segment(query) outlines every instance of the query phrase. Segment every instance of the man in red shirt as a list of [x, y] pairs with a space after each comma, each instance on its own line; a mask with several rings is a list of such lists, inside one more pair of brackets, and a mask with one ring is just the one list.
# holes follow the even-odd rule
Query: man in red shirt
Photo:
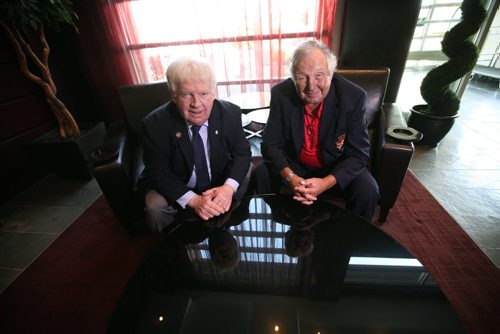
[[264, 162], [257, 166], [256, 175], [257, 193], [279, 192], [282, 185], [288, 186], [294, 194], [294, 199], [303, 204], [310, 205], [325, 191], [346, 198], [346, 207], [368, 220], [372, 219], [379, 196], [378, 186], [368, 169], [370, 147], [365, 116], [367, 92], [338, 74], [334, 74], [337, 61], [332, 52], [324, 45], [315, 41], [308, 41], [301, 44], [294, 52], [291, 67], [292, 77], [274, 86], [271, 91], [270, 113], [263, 135], [261, 149]]

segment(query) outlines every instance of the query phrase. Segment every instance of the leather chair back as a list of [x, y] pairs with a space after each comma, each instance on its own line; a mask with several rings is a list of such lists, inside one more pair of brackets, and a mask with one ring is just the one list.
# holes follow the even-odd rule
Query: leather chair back
[[132, 140], [136, 144], [142, 143], [142, 119], [149, 113], [158, 107], [167, 102], [171, 99], [166, 81], [153, 83], [129, 85], [120, 87], [117, 89], [121, 105], [125, 118], [128, 130]]
[[366, 117], [369, 128], [375, 126], [382, 104], [384, 100], [390, 72], [390, 68], [374, 68], [372, 69], [338, 69], [336, 72], [362, 88], [367, 92], [367, 104]]

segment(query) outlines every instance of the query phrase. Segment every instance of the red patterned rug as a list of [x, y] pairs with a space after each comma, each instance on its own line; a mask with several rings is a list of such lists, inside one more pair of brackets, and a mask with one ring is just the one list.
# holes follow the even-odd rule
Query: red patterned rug
[[[127, 282], [142, 259], [156, 242], [151, 236], [143, 236], [130, 239], [114, 217], [105, 199], [101, 197], [88, 209], [0, 295], [0, 333], [105, 333], [114, 306]], [[433, 278], [439, 284], [460, 317], [469, 333], [495, 333], [500, 327], [500, 271], [484, 254], [412, 174], [408, 173], [396, 205], [391, 211], [387, 222], [380, 227], [393, 236], [422, 262]]]
[[500, 326], [500, 271], [416, 178], [409, 171], [395, 206], [390, 212], [387, 222], [380, 227], [396, 239], [420, 261], [439, 285], [463, 321], [465, 327], [468, 332], [481, 334], [492, 333], [498, 333]]
[[154, 239], [148, 236], [131, 239], [117, 221], [104, 197], [102, 195], [12, 283], [0, 296], [0, 333], [104, 333], [111, 316], [115, 304], [129, 279], [141, 261], [155, 243]]

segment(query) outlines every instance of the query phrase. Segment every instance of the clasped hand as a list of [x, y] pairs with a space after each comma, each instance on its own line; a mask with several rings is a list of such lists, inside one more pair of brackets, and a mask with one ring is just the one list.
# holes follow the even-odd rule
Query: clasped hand
[[198, 216], [205, 220], [218, 216], [225, 213], [231, 208], [232, 198], [234, 191], [232, 187], [224, 183], [224, 185], [207, 190], [200, 195], [196, 195], [189, 201], [188, 206], [192, 208]]
[[324, 178], [314, 178], [304, 179], [299, 177], [294, 183], [290, 185], [294, 191], [294, 195], [293, 198], [297, 201], [305, 205], [311, 205], [315, 201], [319, 195], [331, 187], [335, 184], [335, 178], [330, 175]]

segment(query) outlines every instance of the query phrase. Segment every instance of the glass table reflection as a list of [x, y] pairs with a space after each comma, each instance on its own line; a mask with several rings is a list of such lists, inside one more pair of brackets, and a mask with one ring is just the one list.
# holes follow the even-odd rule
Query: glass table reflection
[[376, 330], [387, 333], [463, 332], [463, 328], [446, 299], [420, 262], [393, 239], [374, 225], [346, 210], [320, 200], [312, 206], [302, 206], [286, 195], [247, 196], [227, 214], [207, 222], [178, 220], [132, 277], [116, 307], [108, 332], [155, 333], [372, 333]]

